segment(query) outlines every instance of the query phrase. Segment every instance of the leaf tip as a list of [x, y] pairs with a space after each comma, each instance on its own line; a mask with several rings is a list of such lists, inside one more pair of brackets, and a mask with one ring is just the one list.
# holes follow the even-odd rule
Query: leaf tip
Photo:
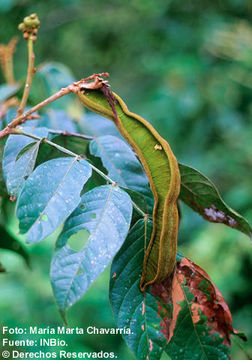
[[66, 310], [60, 309], [59, 308], [59, 312], [62, 319], [66, 327], [69, 327], [66, 316]]
[[241, 331], [236, 330], [234, 329], [232, 333], [232, 335], [236, 336], [237, 337], [238, 337], [245, 342], [249, 341], [248, 340], [248, 339], [245, 333]]

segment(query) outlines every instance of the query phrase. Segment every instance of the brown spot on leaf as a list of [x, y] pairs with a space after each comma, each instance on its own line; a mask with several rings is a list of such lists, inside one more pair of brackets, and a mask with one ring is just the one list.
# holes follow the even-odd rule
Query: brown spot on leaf
[[172, 339], [173, 334], [176, 324], [178, 315], [181, 310], [181, 303], [184, 299], [184, 295], [182, 287], [180, 286], [180, 282], [183, 282], [183, 274], [175, 272], [172, 284], [172, 297], [173, 309], [172, 320], [170, 326], [169, 336], [168, 340]]
[[193, 304], [191, 307], [192, 315], [193, 323], [198, 323], [200, 320], [200, 315], [201, 305], [197, 304]]
[[118, 275], [114, 272], [112, 276], [112, 278], [114, 278]]
[[172, 284], [172, 274], [170, 277], [161, 283], [157, 284], [153, 284], [151, 287], [151, 294], [155, 297], [157, 301], [158, 311], [158, 316], [160, 319], [160, 331], [167, 340], [169, 339], [170, 327], [172, 319], [171, 312], [167, 306], [168, 304], [171, 308], [172, 300], [171, 288]]

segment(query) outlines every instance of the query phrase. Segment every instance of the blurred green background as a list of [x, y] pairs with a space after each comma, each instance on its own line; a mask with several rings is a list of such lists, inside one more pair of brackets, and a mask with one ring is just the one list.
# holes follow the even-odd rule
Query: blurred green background
[[[70, 68], [77, 80], [96, 72], [109, 71], [111, 87], [126, 101], [130, 109], [148, 119], [170, 143], [179, 161], [195, 167], [213, 180], [228, 204], [252, 221], [252, 147], [251, 143], [252, 123], [252, 27], [251, 23], [252, 5], [251, 0], [128, 0], [56, 0], [52, 1], [10, 0], [0, 0], [0, 43], [5, 43], [18, 34], [17, 26], [27, 14], [36, 12], [42, 21], [36, 46], [36, 63], [51, 61], [61, 62]], [[209, 224], [183, 206], [183, 217], [179, 237], [180, 250], [204, 268], [216, 283], [223, 294], [233, 314], [234, 327], [246, 332], [251, 341], [245, 346], [251, 353], [252, 321], [252, 288], [251, 284], [252, 262], [251, 244], [246, 236], [222, 225]], [[28, 269], [21, 257], [10, 252], [1, 250], [1, 262], [8, 270], [8, 274], [2, 274], [0, 280], [1, 288], [0, 305], [1, 323], [10, 327], [36, 325], [41, 327], [62, 325], [53, 297], [49, 279], [50, 257], [53, 251], [55, 235], [41, 243], [27, 248], [32, 257], [32, 270]], [[108, 287], [109, 271], [106, 271], [95, 283], [82, 300], [69, 311], [69, 326], [85, 327], [92, 325], [99, 327], [113, 327], [114, 322], [108, 299]], [[70, 346], [72, 351], [114, 351], [121, 360], [134, 359], [120, 336], [71, 336]], [[19, 33], [20, 39], [14, 59], [16, 79], [24, 81], [26, 73], [26, 46]], [[248, 358], [233, 341], [233, 360], [244, 360]], [[8, 229], [17, 236], [18, 226], [14, 218], [9, 218]], [[40, 96], [35, 93], [32, 98], [34, 102]], [[0, 83], [5, 81], [0, 73]]]

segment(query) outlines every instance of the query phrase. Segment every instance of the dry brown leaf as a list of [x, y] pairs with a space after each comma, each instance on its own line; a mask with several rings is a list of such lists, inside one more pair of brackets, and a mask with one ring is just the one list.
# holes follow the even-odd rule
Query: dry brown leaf
[[[160, 314], [164, 315], [160, 323], [161, 331], [168, 341], [172, 338], [179, 314], [184, 304], [188, 305], [190, 309], [192, 322], [196, 324], [203, 319], [206, 326], [209, 330], [209, 335], [214, 332], [219, 334], [226, 346], [230, 346], [230, 333], [238, 333], [233, 329], [232, 322], [232, 318], [231, 313], [221, 293], [204, 270], [187, 258], [184, 257], [177, 265], [175, 270], [171, 277], [160, 284], [154, 284], [151, 288], [152, 295], [156, 297]], [[189, 299], [187, 291], [193, 295], [192, 299]]]

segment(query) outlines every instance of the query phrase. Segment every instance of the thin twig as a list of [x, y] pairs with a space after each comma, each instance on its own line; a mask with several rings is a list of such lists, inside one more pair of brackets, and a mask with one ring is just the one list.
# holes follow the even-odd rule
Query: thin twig
[[92, 140], [95, 138], [92, 136], [87, 135], [74, 132], [70, 132], [63, 130], [56, 130], [52, 129], [54, 130], [50, 130], [50, 133], [53, 133], [65, 136], [72, 136], [85, 139], [88, 140]]
[[41, 108], [58, 99], [65, 95], [69, 94], [71, 92], [68, 86], [67, 88], [63, 88], [59, 91], [53, 95], [33, 107], [21, 115], [17, 117], [4, 129], [0, 132], [0, 139], [8, 135], [8, 134], [15, 133], [15, 130], [13, 133], [13, 128], [25, 122], [26, 118], [30, 116], [31, 114], [35, 112]]
[[35, 55], [33, 51], [33, 44], [34, 42], [31, 36], [30, 36], [27, 43], [28, 49], [28, 65], [26, 81], [24, 90], [21, 102], [17, 112], [17, 117], [23, 114], [25, 107], [27, 103], [32, 83], [32, 82], [35, 72], [34, 64], [35, 60]]
[[80, 157], [81, 156], [77, 154], [55, 143], [45, 138], [42, 138], [36, 135], [31, 134], [26, 132], [21, 129], [15, 129], [12, 134], [17, 135], [23, 135], [31, 138], [35, 140], [40, 141], [58, 149], [60, 151], [70, 156], [76, 157]]
[[0, 132], [0, 139], [1, 139], [10, 134], [15, 133], [12, 129], [26, 121], [27, 117], [38, 110], [52, 102], [62, 97], [71, 93], [77, 93], [86, 89], [93, 89], [91, 90], [102, 89], [103, 85], [107, 83], [101, 76], [107, 77], [110, 75], [107, 73], [102, 73], [100, 74], [94, 74], [88, 77], [77, 82], [75, 82], [60, 90], [56, 93], [51, 96], [40, 103], [36, 105], [24, 113], [18, 116], [1, 131]]

